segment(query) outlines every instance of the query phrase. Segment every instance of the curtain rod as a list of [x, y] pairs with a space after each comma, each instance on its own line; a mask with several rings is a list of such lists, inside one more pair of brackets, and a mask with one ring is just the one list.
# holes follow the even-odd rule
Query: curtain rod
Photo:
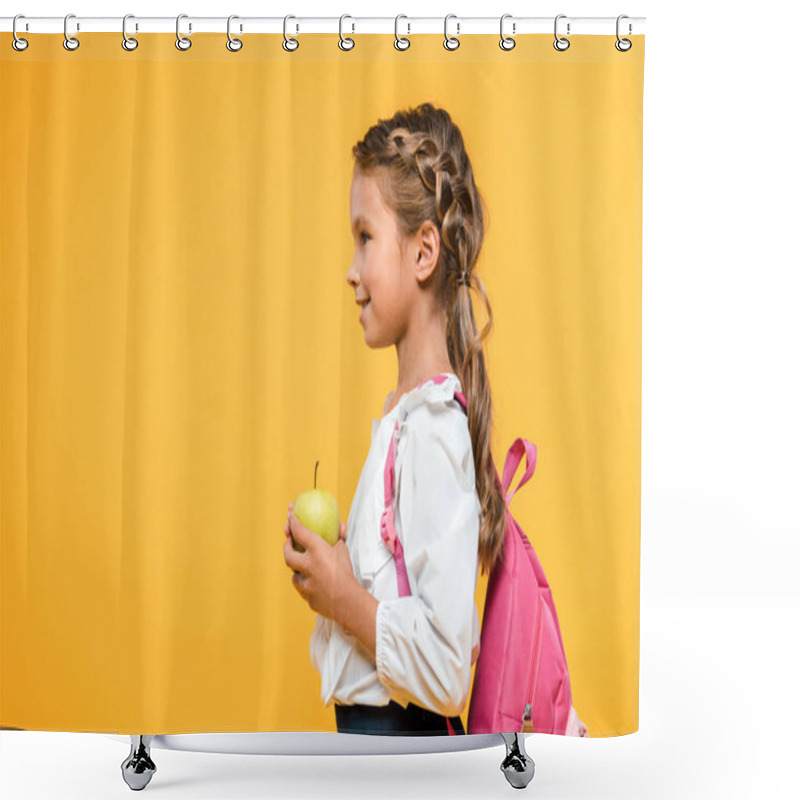
[[[396, 24], [400, 35], [426, 34], [445, 34], [445, 17], [422, 17], [401, 15], [397, 17], [357, 17], [345, 14], [341, 17], [305, 17], [290, 15], [286, 17], [242, 17], [234, 15], [230, 28], [237, 33], [283, 33], [285, 23], [288, 33], [339, 33], [379, 33], [394, 34]], [[572, 17], [561, 14], [558, 23], [558, 36], [568, 36], [573, 34], [614, 35], [617, 30], [617, 17]], [[452, 13], [447, 21], [447, 32], [450, 37], [468, 34], [500, 34], [500, 17], [460, 17]], [[556, 17], [515, 17], [507, 13], [503, 22], [504, 36], [534, 33], [554, 33]], [[122, 17], [88, 17], [68, 15], [68, 34], [122, 31]], [[177, 17], [138, 17], [129, 14], [126, 26], [127, 34], [140, 33], [176, 32]], [[16, 33], [64, 33], [65, 17], [39, 17], [19, 15], [16, 22]], [[202, 17], [181, 14], [180, 26], [182, 35], [201, 32], [227, 32], [228, 17]], [[645, 17], [623, 17], [620, 21], [620, 35], [644, 34]], [[11, 32], [14, 17], [0, 17], [0, 30]]]

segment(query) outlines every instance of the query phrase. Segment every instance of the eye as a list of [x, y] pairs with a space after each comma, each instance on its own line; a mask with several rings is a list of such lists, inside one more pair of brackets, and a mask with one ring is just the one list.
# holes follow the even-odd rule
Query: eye
[[364, 231], [363, 230], [360, 234], [360, 235], [362, 238], [362, 243], [364, 243], [363, 238], [364, 237], [370, 238], [368, 234]]

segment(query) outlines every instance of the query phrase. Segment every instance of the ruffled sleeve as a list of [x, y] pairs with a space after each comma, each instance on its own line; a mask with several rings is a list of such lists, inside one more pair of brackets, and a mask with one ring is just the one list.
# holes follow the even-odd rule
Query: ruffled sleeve
[[468, 699], [474, 629], [480, 505], [475, 485], [474, 464], [466, 416], [452, 395], [432, 395], [427, 402], [417, 402], [401, 426], [396, 465], [395, 527], [402, 544], [412, 596], [379, 601], [376, 620], [376, 665], [380, 681], [395, 695], [450, 717], [461, 713]]

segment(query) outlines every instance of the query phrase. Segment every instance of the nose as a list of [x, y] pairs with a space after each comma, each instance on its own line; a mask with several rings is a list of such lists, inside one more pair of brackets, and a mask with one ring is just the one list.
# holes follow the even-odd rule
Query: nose
[[358, 277], [357, 272], [355, 266], [355, 257], [351, 262], [351, 264], [346, 275], [346, 280], [349, 286], [356, 290], [358, 283]]

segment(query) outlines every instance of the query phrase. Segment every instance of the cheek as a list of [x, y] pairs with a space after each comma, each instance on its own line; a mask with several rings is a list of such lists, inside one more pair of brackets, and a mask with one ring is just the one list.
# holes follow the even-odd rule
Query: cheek
[[393, 307], [395, 298], [399, 295], [400, 288], [392, 278], [392, 270], [399, 270], [399, 265], [390, 261], [386, 256], [375, 248], [370, 254], [368, 264], [364, 264], [361, 274], [361, 282], [364, 289], [364, 293], [370, 297], [370, 303], [367, 309], [387, 311]]

